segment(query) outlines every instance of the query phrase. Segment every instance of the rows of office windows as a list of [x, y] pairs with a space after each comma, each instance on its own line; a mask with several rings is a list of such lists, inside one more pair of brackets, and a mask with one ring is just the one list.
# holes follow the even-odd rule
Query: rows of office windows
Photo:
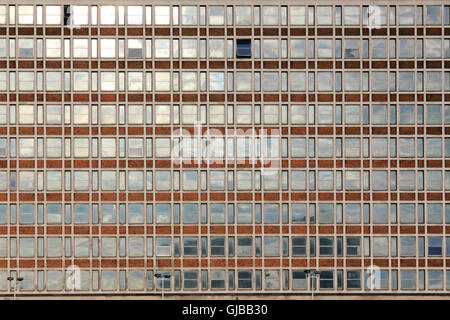
[[217, 130], [217, 136], [202, 137], [198, 136], [179, 138], [172, 137], [148, 138], [135, 137], [121, 138], [41, 138], [0, 138], [0, 157], [41, 158], [65, 157], [84, 158], [125, 158], [171, 158], [179, 160], [202, 159], [210, 159], [210, 161], [255, 159], [298, 158], [369, 158], [414, 158], [445, 158], [450, 157], [450, 138], [430, 137], [401, 137], [395, 138], [377, 137], [365, 138], [357, 137], [337, 138], [327, 137], [305, 138], [300, 137], [284, 138], [277, 136], [245, 136], [230, 138], [223, 138]]
[[40, 237], [0, 237], [0, 257], [39, 258], [73, 257], [78, 258], [103, 257], [127, 257], [131, 258], [142, 257], [181, 257], [212, 257], [216, 256], [239, 257], [295, 257], [299, 256], [340, 257], [425, 257], [435, 257], [450, 256], [450, 237], [434, 236], [401, 236], [397, 237], [379, 236], [366, 237], [354, 236], [308, 236], [263, 236], [250, 236], [226, 237], [222, 236], [198, 237], [189, 236], [179, 237], [154, 237], [132, 236], [127, 237], [105, 236], [91, 238], [87, 236], [63, 237], [54, 236]]
[[244, 202], [236, 204], [219, 202], [201, 203], [188, 202], [190, 203], [149, 203], [145, 205], [141, 203], [118, 204], [114, 203], [93, 204], [81, 203], [63, 205], [59, 203], [37, 204], [0, 204], [0, 225], [9, 224], [16, 224], [29, 225], [45, 223], [49, 225], [56, 224], [90, 224], [160, 224], [204, 224], [208, 223], [213, 224], [262, 224], [288, 224], [317, 224], [362, 224], [398, 224], [435, 224], [450, 223], [450, 204], [441, 202], [415, 203], [359, 203], [350, 202], [333, 204], [325, 202], [316, 204], [312, 202], [306, 203], [248, 203]]
[[306, 59], [329, 59], [333, 58], [340, 59], [388, 59], [408, 59], [413, 58], [424, 59], [441, 59], [450, 57], [450, 39], [437, 37], [401, 38], [344, 38], [329, 39], [325, 38], [311, 39], [293, 37], [280, 39], [267, 37], [263, 39], [247, 39], [199, 38], [172, 39], [166, 38], [143, 38], [114, 39], [110, 38], [98, 39], [79, 38], [65, 39], [56, 38], [36, 39], [24, 37], [7, 39], [0, 37], [0, 58], [67, 58], [81, 59], [88, 58], [99, 58], [103, 59], [116, 58], [122, 59], [183, 58], [218, 59], [240, 57], [260, 59]]
[[[168, 291], [189, 290], [225, 289], [232, 290], [238, 289], [257, 290], [305, 290], [314, 286], [319, 289], [330, 290], [354, 289], [365, 290], [422, 290], [426, 289], [433, 290], [450, 289], [450, 270], [430, 269], [426, 270], [422, 269], [418, 270], [405, 269], [401, 270], [377, 269], [375, 273], [368, 270], [354, 269], [320, 270], [320, 277], [315, 285], [310, 281], [309, 285], [304, 269], [262, 269], [227, 269], [213, 269], [209, 270], [197, 269], [173, 270], [148, 270], [135, 268], [137, 269], [121, 270], [109, 269], [93, 270], [79, 269], [80, 279], [75, 290], [139, 290], [164, 290]], [[21, 290], [73, 291], [68, 280], [71, 274], [62, 270], [25, 270], [20, 270], [20, 276], [24, 278], [21, 284]], [[7, 271], [0, 271], [0, 291], [8, 290]], [[171, 275], [172, 278], [154, 279], [154, 272], [164, 275]]]
[[[283, 104], [200, 104], [164, 104], [148, 105], [130, 103], [126, 104], [104, 104], [100, 105], [94, 104], [48, 104], [44, 105], [24, 104], [0, 104], [0, 124], [41, 125], [89, 125], [137, 125], [200, 124], [204, 125], [257, 124], [330, 125], [416, 125], [450, 125], [450, 105], [431, 103], [425, 105], [421, 104], [358, 104], [354, 103], [348, 104]], [[217, 132], [210, 131], [211, 136]]]
[[[283, 190], [300, 191], [362, 191], [437, 191], [450, 190], [450, 171], [434, 170], [375, 170], [371, 171], [367, 170], [284, 170], [269, 169], [262, 172], [258, 170], [230, 170], [226, 172], [222, 170], [206, 171], [185, 170], [181, 172], [177, 170], [172, 171], [164, 170], [153, 171], [135, 170], [110, 170], [92, 171], [84, 170], [67, 171], [58, 170], [34, 171], [28, 170], [12, 171], [0, 170], [0, 191], [63, 191], [99, 191], [142, 191], [146, 190], [169, 191], [217, 191], [222, 190], [235, 191], [279, 191]], [[209, 184], [207, 178], [209, 174]]]
[[42, 72], [22, 71], [9, 73], [2, 71], [0, 75], [0, 91], [72, 91], [130, 91], [145, 92], [154, 91], [158, 92], [177, 91], [188, 92], [192, 91], [209, 92], [234, 91], [297, 92], [314, 91], [325, 92], [344, 91], [351, 92], [370, 91], [375, 92], [398, 91], [402, 92], [425, 91], [433, 92], [450, 91], [450, 72], [432, 71], [343, 71], [312, 71], [308, 72], [302, 71], [279, 72], [273, 71], [258, 72], [188, 71], [181, 72], [159, 71], [152, 72], [132, 71], [124, 72], [104, 71], [98, 72], [76, 71], [50, 71]]
[[286, 6], [268, 5], [260, 6], [240, 5], [236, 6], [204, 5], [197, 6], [185, 5], [125, 6], [121, 5], [117, 6], [106, 5], [98, 6], [68, 5], [60, 6], [54, 5], [38, 6], [26, 5], [9, 6], [1, 5], [0, 10], [0, 24], [39, 25], [111, 25], [180, 25], [187, 26], [208, 25], [213, 26], [228, 25], [245, 26], [256, 25], [273, 26], [280, 25], [315, 26], [339, 25], [352, 26], [398, 26], [422, 25], [433, 26], [450, 24], [450, 6], [432, 5], [401, 5], [397, 6], [375, 5], [356, 5], [334, 6], [328, 5], [306, 6], [296, 5]]

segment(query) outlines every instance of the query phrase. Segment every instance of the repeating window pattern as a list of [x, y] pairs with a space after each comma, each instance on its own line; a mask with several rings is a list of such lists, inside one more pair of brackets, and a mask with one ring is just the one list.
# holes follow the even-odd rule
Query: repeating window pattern
[[[14, 290], [5, 278], [17, 274], [24, 278], [21, 290], [36, 293], [113, 293], [165, 291], [176, 292], [300, 292], [313, 289], [303, 269], [316, 268], [321, 271], [316, 289], [326, 292], [437, 292], [450, 289], [450, 270], [446, 270], [445, 258], [450, 256], [450, 239], [444, 230], [450, 221], [450, 169], [450, 130], [450, 5], [431, 1], [422, 3], [309, 5], [276, 3], [252, 4], [152, 4], [134, 5], [22, 4], [0, 5], [0, 229], [0, 294]], [[67, 265], [78, 265], [80, 282], [75, 290], [67, 287]], [[376, 266], [376, 288], [370, 287], [370, 266]], [[172, 275], [170, 279], [155, 279], [155, 273]], [[199, 127], [204, 136], [191, 135]]]

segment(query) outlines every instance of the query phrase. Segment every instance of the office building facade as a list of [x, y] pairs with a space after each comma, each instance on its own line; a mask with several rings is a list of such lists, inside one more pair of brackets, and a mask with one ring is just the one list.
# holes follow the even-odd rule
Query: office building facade
[[0, 4], [0, 296], [20, 295], [97, 296], [107, 295], [157, 297], [164, 291], [169, 296], [257, 296], [303, 298], [312, 293], [329, 296], [446, 296], [450, 287], [450, 184], [450, 5], [441, 1], [283, 1], [128, 1], [70, 2], [46, 0], [32, 3], [22, 0]]

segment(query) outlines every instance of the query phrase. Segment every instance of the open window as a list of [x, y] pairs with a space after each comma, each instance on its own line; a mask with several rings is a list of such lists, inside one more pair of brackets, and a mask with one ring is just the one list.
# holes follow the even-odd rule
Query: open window
[[250, 58], [251, 56], [251, 40], [249, 39], [237, 39], [236, 52], [236, 56], [239, 58]]
[[64, 25], [70, 25], [71, 23], [70, 17], [71, 15], [71, 10], [70, 5], [64, 5]]

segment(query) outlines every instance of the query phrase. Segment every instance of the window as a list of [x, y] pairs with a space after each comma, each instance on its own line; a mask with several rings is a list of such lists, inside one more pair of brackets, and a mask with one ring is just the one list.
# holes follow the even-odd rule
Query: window
[[415, 290], [416, 288], [416, 271], [414, 270], [400, 270], [401, 278], [401, 289], [404, 290]]
[[415, 188], [415, 172], [410, 170], [403, 170], [399, 171], [399, 189], [402, 190], [414, 190]]
[[34, 138], [19, 138], [19, 156], [22, 157], [34, 157], [35, 154], [34, 149]]
[[414, 6], [398, 6], [399, 25], [413, 25], [414, 23]]
[[399, 123], [402, 124], [413, 124], [415, 118], [414, 105], [399, 105]]
[[225, 270], [210, 270], [211, 288], [212, 289], [225, 289]]
[[209, 6], [209, 24], [212, 25], [224, 25], [224, 7], [222, 6]]
[[[5, 58], [6, 58], [7, 54], [6, 43], [6, 39], [0, 39], [0, 57]], [[19, 51], [19, 55], [20, 57], [20, 53]]]
[[317, 6], [317, 17], [318, 25], [332, 25], [333, 7], [331, 6]]
[[427, 206], [427, 223], [442, 223], [442, 204], [438, 203], [428, 203]]
[[46, 84], [46, 90], [49, 91], [60, 91], [62, 82], [61, 79], [61, 72], [46, 72], [47, 81]]
[[[87, 204], [75, 204], [73, 210], [73, 219], [75, 223], [89, 223], [89, 205]], [[61, 213], [61, 207], [59, 210], [60, 210]]]
[[426, 38], [425, 41], [426, 50], [425, 53], [426, 58], [441, 58], [442, 43], [441, 39], [430, 38]]
[[185, 25], [197, 25], [197, 7], [195, 6], [182, 6], [182, 12], [181, 10], [182, 16], [182, 24]]
[[429, 5], [427, 6], [426, 7], [426, 24], [429, 25], [440, 25], [441, 23], [441, 6]]
[[18, 6], [18, 20], [19, 24], [33, 24], [34, 10], [34, 6], [29, 5], [22, 5]]
[[193, 289], [198, 289], [198, 271], [196, 270], [185, 270], [183, 271], [184, 275], [184, 289], [188, 289], [186, 290]]
[[59, 6], [46, 6], [46, 24], [61, 24], [61, 7]]
[[442, 123], [441, 106], [442, 105], [427, 105], [426, 108], [426, 123], [429, 124], [435, 125], [440, 124]]
[[142, 171], [128, 171], [128, 189], [131, 190], [143, 190], [144, 188], [144, 172]]
[[263, 72], [263, 77], [264, 91], [277, 91], [279, 87], [278, 84], [278, 73], [276, 72]]
[[319, 223], [328, 224], [332, 224], [334, 221], [334, 215], [333, 204], [320, 203], [318, 206], [318, 210], [319, 216], [318, 221], [319, 219]]
[[360, 55], [359, 50], [360, 44], [360, 40], [358, 39], [345, 39], [344, 44], [345, 44], [345, 48], [344, 52], [345, 54], [345, 58], [359, 58]]
[[212, 58], [224, 58], [225, 54], [225, 43], [223, 39], [209, 39], [209, 57]]
[[33, 43], [33, 39], [18, 39], [19, 50], [18, 53], [19, 58], [31, 58], [34, 56], [33, 51], [34, 45]]
[[247, 204], [241, 203], [237, 205], [237, 222], [240, 223], [252, 223], [252, 206], [251, 204]]
[[100, 39], [101, 51], [101, 58], [115, 58], [116, 54], [116, 40], [112, 39]]
[[225, 175], [224, 171], [210, 171], [210, 190], [224, 190], [225, 182]]
[[349, 203], [345, 205], [345, 209], [346, 223], [360, 223], [361, 221], [361, 209], [360, 204], [351, 204]]
[[360, 289], [361, 287], [361, 271], [359, 270], [347, 270], [347, 289]]
[[241, 26], [246, 26], [251, 25], [251, 17], [252, 13], [251, 10], [251, 6], [235, 6], [236, 18], [236, 25]]
[[209, 90], [212, 91], [224, 91], [224, 72], [209, 72]]
[[115, 24], [116, 13], [116, 9], [115, 6], [101, 6], [100, 9], [100, 15], [101, 13], [100, 21], [102, 25], [111, 25]]
[[443, 271], [441, 270], [428, 270], [428, 289], [435, 290], [442, 290], [443, 288]]
[[71, 6], [72, 10], [72, 14], [73, 20], [74, 25], [86, 25], [88, 24], [89, 14], [89, 7], [87, 6]]
[[170, 89], [170, 72], [155, 72], [155, 90], [158, 91], [169, 91]]
[[62, 141], [60, 138], [47, 138], [47, 157], [61, 157]]
[[279, 256], [280, 254], [280, 239], [279, 237], [275, 237], [268, 236], [264, 237], [264, 256]]
[[346, 91], [360, 91], [360, 74], [359, 72], [351, 71], [347, 71], [349, 72], [344, 72], [344, 81], [345, 79], [344, 87]]
[[319, 288], [322, 289], [333, 289], [334, 285], [333, 275], [333, 271], [331, 270], [320, 270], [319, 284]]
[[319, 255], [322, 256], [332, 256], [333, 254], [333, 245], [334, 241], [333, 237], [319, 237]]
[[405, 72], [401, 71], [397, 74], [399, 74], [399, 91], [414, 91], [415, 86], [414, 83], [416, 78], [415, 77], [414, 72]]
[[236, 57], [240, 58], [240, 57], [244, 58], [251, 57], [251, 39], [237, 39], [236, 42]]
[[225, 254], [225, 237], [210, 237], [210, 244], [211, 256], [224, 256]]
[[280, 289], [280, 271], [278, 270], [266, 270], [264, 274], [264, 288], [267, 289]]
[[290, 39], [291, 45], [290, 44], [291, 52], [291, 58], [305, 58], [306, 46], [306, 40], [302, 39], [298, 39], [292, 38], [294, 39]]
[[387, 257], [389, 253], [388, 238], [389, 237], [373, 237], [373, 256], [376, 257]]
[[266, 58], [278, 58], [278, 40], [276, 39], [264, 39], [263, 42], [263, 57]]
[[442, 90], [441, 83], [441, 72], [431, 71], [427, 71], [426, 74], [426, 90], [429, 91], [440, 91]]
[[196, 58], [197, 56], [197, 40], [195, 39], [182, 39], [182, 57], [185, 58]]
[[236, 91], [251, 91], [252, 85], [252, 80], [251, 82], [252, 77], [252, 73], [250, 72], [236, 72]]
[[170, 122], [170, 106], [168, 105], [156, 105], [155, 108], [155, 123], [158, 124], [169, 124]]
[[253, 253], [252, 246], [252, 238], [250, 237], [237, 237], [237, 256], [239, 257], [243, 257], [252, 256], [252, 251]]
[[[292, 72], [290, 73], [291, 83], [291, 91], [306, 91], [306, 73], [304, 72]], [[293, 110], [294, 109], [298, 109], [303, 108], [303, 110], [297, 110], [301, 112], [302, 113], [298, 114], [293, 112], [291, 112], [292, 116], [292, 122], [300, 120], [298, 119], [303, 119], [304, 112], [304, 106], [292, 105]], [[305, 123], [303, 122], [297, 122], [300, 123]]]
[[298, 203], [293, 203], [291, 206], [291, 215], [292, 223], [306, 223], [306, 204]]
[[403, 59], [408, 58], [413, 58], [415, 55], [415, 51], [414, 40], [412, 39], [408, 39], [400, 38], [398, 47], [399, 49], [399, 58]]
[[59, 204], [47, 204], [47, 223], [52, 224], [57, 224], [62, 222], [62, 206]]
[[128, 24], [131, 25], [138, 25], [142, 24], [142, 18], [143, 10], [142, 6], [129, 6], [127, 7], [128, 19]]
[[305, 25], [305, 6], [290, 6], [290, 24], [293, 25]]
[[359, 237], [347, 237], [346, 240], [346, 252], [347, 256], [361, 256], [361, 238]]
[[60, 58], [61, 56], [61, 39], [46, 39], [46, 54], [47, 58]]
[[168, 39], [159, 39], [159, 38], [154, 40], [155, 46], [155, 57], [158, 58], [169, 58], [170, 56], [170, 40]]
[[114, 72], [101, 72], [101, 90], [104, 91], [115, 91], [116, 89], [116, 73]]
[[292, 237], [292, 255], [295, 256], [306, 256], [306, 251], [307, 247], [306, 246], [306, 237]]
[[428, 237], [428, 255], [431, 256], [442, 256], [442, 237]]
[[372, 91], [387, 91], [387, 72], [383, 72], [376, 71], [372, 72]]
[[266, 25], [278, 25], [278, 7], [276, 6], [264, 6], [263, 9], [263, 24]]
[[170, 23], [170, 6], [155, 6], [155, 24], [158, 25], [169, 25]]
[[252, 270], [238, 270], [238, 289], [252, 289]]
[[74, 244], [75, 248], [74, 249], [74, 253], [75, 257], [89, 257], [89, 238], [87, 237], [75, 237], [74, 240]]
[[128, 39], [128, 58], [133, 59], [139, 59], [143, 57], [143, 43], [141, 39]]
[[62, 180], [61, 182], [62, 174], [61, 176], [61, 171], [56, 171], [50, 170], [52, 171], [47, 171], [47, 190], [61, 190]]
[[73, 85], [73, 90], [76, 91], [88, 91], [89, 89], [89, 72], [73, 72], [73, 78], [74, 76]]
[[359, 6], [345, 6], [344, 9], [344, 24], [347, 25], [358, 25], [360, 24], [359, 15]]
[[116, 171], [102, 171], [102, 190], [116, 190]]
[[143, 73], [141, 72], [128, 72], [128, 90], [131, 91], [142, 91], [143, 89]]
[[370, 5], [369, 8], [369, 25], [372, 26], [382, 26], [386, 25], [386, 20], [387, 22], [386, 15], [386, 6], [380, 6]]
[[317, 52], [318, 58], [332, 58], [333, 56], [333, 40], [331, 39], [317, 39]]
[[116, 157], [116, 139], [114, 138], [102, 138], [101, 141], [101, 156], [104, 157]]
[[409, 237], [403, 236], [401, 237], [400, 238], [400, 252], [401, 256], [415, 256], [416, 254], [416, 241], [414, 237]]
[[182, 87], [183, 91], [197, 91], [197, 82], [198, 84], [197, 76], [197, 72], [182, 72]]
[[21, 237], [19, 240], [19, 257], [23, 257], [27, 258], [34, 257], [35, 255], [35, 249], [34, 251], [35, 245], [35, 239], [30, 237]]
[[19, 222], [22, 224], [30, 224], [34, 223], [34, 205], [25, 204], [21, 204], [20, 206], [19, 204]]
[[333, 72], [317, 72], [317, 79], [318, 83], [317, 88], [318, 86], [318, 91], [332, 91], [333, 89]]

